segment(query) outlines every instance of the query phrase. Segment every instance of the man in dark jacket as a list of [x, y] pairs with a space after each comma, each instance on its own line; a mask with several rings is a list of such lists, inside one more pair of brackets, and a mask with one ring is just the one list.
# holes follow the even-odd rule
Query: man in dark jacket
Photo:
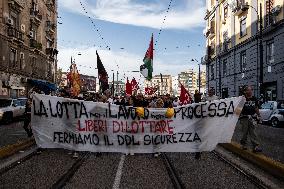
[[33, 135], [32, 130], [30, 126], [31, 118], [31, 106], [32, 102], [30, 98], [29, 98], [26, 103], [25, 112], [24, 126], [23, 127], [24, 129], [27, 133], [28, 137], [31, 137]]
[[259, 121], [260, 120], [259, 105], [257, 98], [253, 96], [252, 88], [249, 86], [245, 86], [244, 89], [244, 94], [246, 98], [246, 103], [245, 103], [239, 119], [239, 124], [240, 124], [242, 128], [243, 134], [242, 138], [240, 142], [244, 150], [245, 149], [246, 149], [247, 139], [249, 136], [253, 145], [253, 151], [256, 152], [260, 152], [263, 150], [258, 146], [260, 145], [259, 138], [257, 135], [255, 129], [256, 131], [257, 121]]

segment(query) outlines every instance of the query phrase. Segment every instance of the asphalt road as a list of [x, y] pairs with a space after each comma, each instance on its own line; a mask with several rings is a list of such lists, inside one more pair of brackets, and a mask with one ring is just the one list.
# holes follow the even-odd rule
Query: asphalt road
[[[67, 183], [64, 188], [138, 188], [173, 188], [172, 181], [168, 173], [165, 165], [161, 156], [156, 158], [149, 154], [137, 154], [133, 156], [127, 156], [116, 153], [106, 153], [99, 157], [92, 153], [83, 163]], [[243, 188], [257, 188], [246, 177], [227, 164], [221, 161], [211, 153], [202, 153], [202, 160], [195, 160], [193, 154], [187, 153], [168, 153], [167, 155], [183, 185], [186, 188], [234, 188], [238, 189]], [[51, 188], [72, 166], [75, 161], [72, 157], [66, 150], [45, 150], [42, 154], [33, 156], [29, 159], [21, 163], [15, 167], [0, 175], [0, 188]]]
[[4, 146], [6, 146], [10, 144], [14, 144], [20, 141], [24, 140], [28, 138], [26, 133], [24, 129], [23, 128], [24, 122], [18, 120], [6, 125], [0, 123], [0, 148]]
[[[256, 133], [257, 133], [260, 139], [261, 145], [262, 150], [263, 148], [263, 154], [277, 161], [284, 163], [284, 128], [276, 128], [266, 125], [259, 125], [256, 129]], [[232, 140], [238, 143], [239, 143], [242, 135], [242, 128], [238, 125], [235, 130], [234, 135]]]

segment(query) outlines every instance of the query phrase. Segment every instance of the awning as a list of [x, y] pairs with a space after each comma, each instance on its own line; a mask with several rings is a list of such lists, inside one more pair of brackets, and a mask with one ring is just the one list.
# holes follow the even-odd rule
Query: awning
[[46, 94], [47, 94], [51, 91], [56, 91], [57, 87], [56, 88], [56, 84], [47, 82], [48, 81], [38, 80], [31, 80], [31, 79], [27, 81], [36, 87], [40, 90], [44, 92]]
[[25, 87], [11, 86], [10, 88], [12, 89], [19, 90], [25, 90]]

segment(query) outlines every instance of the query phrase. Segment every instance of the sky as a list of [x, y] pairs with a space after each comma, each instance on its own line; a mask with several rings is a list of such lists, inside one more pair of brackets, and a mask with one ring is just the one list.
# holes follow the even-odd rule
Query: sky
[[169, 74], [174, 76], [181, 72], [191, 68], [197, 71], [198, 67], [198, 63], [190, 60], [195, 59], [200, 62], [201, 57], [205, 55], [205, 39], [203, 32], [205, 25], [204, 17], [205, 13], [205, 0], [99, 0], [60, 0], [58, 3], [58, 67], [65, 71], [69, 68], [71, 56], [73, 57], [81, 74], [96, 76], [98, 75], [96, 68], [96, 50], [97, 50], [110, 77], [114, 71], [118, 74], [119, 80], [125, 80], [125, 77], [133, 78], [139, 78], [143, 82], [143, 77], [138, 73], [133, 73], [133, 71], [138, 71], [143, 62], [144, 56], [149, 44], [153, 32], [155, 45], [154, 58], [154, 74]]

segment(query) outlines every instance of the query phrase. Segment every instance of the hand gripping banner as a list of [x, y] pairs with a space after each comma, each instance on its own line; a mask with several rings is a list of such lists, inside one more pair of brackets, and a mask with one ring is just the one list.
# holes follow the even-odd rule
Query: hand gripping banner
[[230, 142], [240, 113], [246, 100], [242, 97], [237, 97], [208, 102], [196, 103], [174, 108], [174, 115], [170, 118], [165, 117], [167, 109], [142, 109], [144, 112], [144, 118], [138, 117], [135, 107], [129, 107], [121, 106], [105, 103], [101, 103], [71, 99], [37, 94], [33, 96], [32, 115], [32, 128], [37, 145], [42, 148], [62, 148], [77, 151], [106, 152], [139, 153], [172, 152], [191, 152], [212, 151], [218, 143], [226, 143]]

